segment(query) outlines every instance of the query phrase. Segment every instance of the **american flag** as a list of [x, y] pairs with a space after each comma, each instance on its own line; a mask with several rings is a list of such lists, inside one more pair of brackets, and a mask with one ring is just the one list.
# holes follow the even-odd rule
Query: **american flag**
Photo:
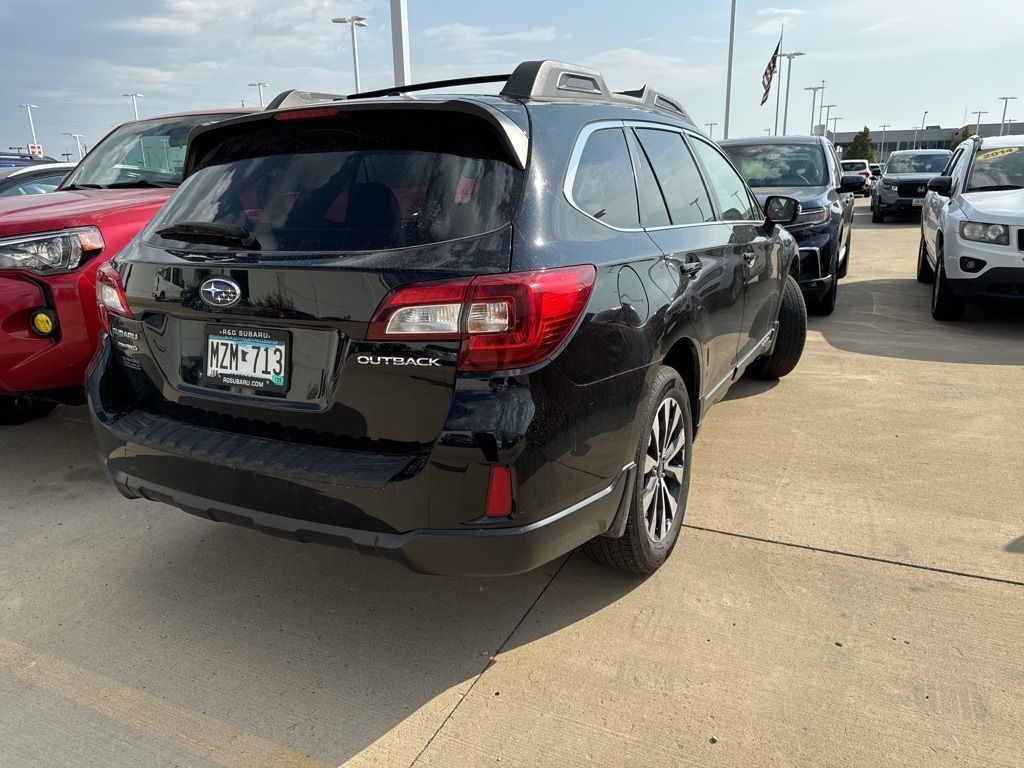
[[763, 105], [768, 99], [774, 74], [775, 74], [777, 66], [777, 62], [780, 52], [782, 39], [780, 39], [773, 54], [766, 67], [762, 77], [762, 83], [764, 91], [760, 104]]

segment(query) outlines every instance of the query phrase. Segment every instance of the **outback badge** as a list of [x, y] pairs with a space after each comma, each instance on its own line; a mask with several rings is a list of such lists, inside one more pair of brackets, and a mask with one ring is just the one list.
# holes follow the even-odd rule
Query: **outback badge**
[[233, 279], [222, 277], [212, 277], [204, 281], [200, 287], [200, 295], [203, 301], [208, 305], [215, 308], [228, 308], [238, 303], [241, 298], [241, 288]]

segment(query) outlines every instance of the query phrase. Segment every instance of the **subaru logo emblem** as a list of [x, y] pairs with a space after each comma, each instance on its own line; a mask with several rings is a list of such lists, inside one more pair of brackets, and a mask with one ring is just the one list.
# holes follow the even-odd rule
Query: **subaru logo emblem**
[[236, 282], [229, 278], [221, 277], [213, 277], [204, 281], [200, 287], [200, 296], [207, 305], [217, 308], [228, 308], [238, 303], [241, 298], [241, 288]]

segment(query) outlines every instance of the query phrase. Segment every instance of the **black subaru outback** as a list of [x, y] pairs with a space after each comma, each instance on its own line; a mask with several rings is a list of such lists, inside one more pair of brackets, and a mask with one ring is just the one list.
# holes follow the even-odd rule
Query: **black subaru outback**
[[792, 371], [803, 350], [806, 322], [794, 242], [782, 227], [800, 214], [794, 199], [769, 198], [765, 211], [729, 161], [673, 100], [649, 89], [613, 94], [595, 70], [545, 60], [524, 63], [502, 81], [500, 95], [408, 95], [416, 86], [257, 113], [193, 131], [183, 185], [146, 228], [97, 278], [106, 331], [89, 373], [88, 392], [102, 460], [121, 494], [165, 502], [211, 519], [394, 559], [419, 572], [443, 574], [508, 574], [530, 570], [580, 545], [597, 561], [644, 574], [662, 565], [678, 539], [687, 497], [693, 435], [707, 411], [744, 371], [772, 378]]

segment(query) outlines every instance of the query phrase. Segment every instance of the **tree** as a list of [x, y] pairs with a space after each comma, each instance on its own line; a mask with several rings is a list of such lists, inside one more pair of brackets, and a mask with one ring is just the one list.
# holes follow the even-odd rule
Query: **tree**
[[865, 159], [871, 162], [875, 162], [875, 154], [872, 145], [870, 131], [866, 125], [862, 131], [856, 134], [852, 142], [843, 154], [843, 159]]
[[961, 142], [966, 140], [976, 133], [970, 127], [965, 125], [961, 133], [953, 138], [950, 149], [955, 149]]

